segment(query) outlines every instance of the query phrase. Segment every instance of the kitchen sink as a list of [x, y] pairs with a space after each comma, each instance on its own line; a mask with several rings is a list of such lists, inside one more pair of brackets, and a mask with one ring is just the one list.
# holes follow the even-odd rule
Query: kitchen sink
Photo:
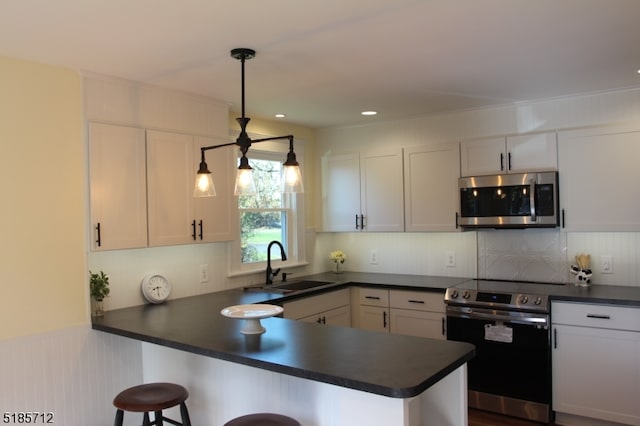
[[288, 292], [305, 290], [333, 283], [328, 281], [302, 280], [300, 281], [295, 281], [275, 284], [268, 286], [263, 287], [267, 289], [281, 290], [284, 292]]
[[304, 290], [308, 290], [314, 288], [334, 283], [331, 281], [305, 280], [298, 280], [300, 281], [282, 282], [277, 282], [271, 285], [253, 286], [245, 287], [244, 291], [253, 291], [268, 292], [286, 294]]

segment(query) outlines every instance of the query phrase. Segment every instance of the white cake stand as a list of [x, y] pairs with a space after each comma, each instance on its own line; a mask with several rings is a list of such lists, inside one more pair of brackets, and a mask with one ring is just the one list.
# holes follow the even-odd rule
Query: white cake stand
[[266, 304], [247, 304], [245, 305], [237, 305], [224, 308], [221, 312], [222, 315], [230, 318], [241, 319], [245, 320], [245, 323], [240, 332], [244, 334], [262, 334], [267, 330], [260, 324], [260, 319], [272, 317], [283, 312], [283, 308], [279, 306]]

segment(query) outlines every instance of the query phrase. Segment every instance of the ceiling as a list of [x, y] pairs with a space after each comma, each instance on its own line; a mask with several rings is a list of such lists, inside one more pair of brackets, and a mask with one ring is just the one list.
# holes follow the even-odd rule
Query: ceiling
[[[0, 7], [0, 54], [7, 56], [125, 78], [212, 97], [229, 103], [238, 112], [240, 99], [240, 62], [230, 57], [231, 48], [245, 47], [257, 50], [256, 58], [246, 62], [246, 116], [272, 118], [277, 111], [287, 114], [285, 121], [315, 128], [354, 124], [523, 101], [640, 86], [640, 0], [239, 0], [2, 0]], [[377, 117], [361, 117], [362, 110], [377, 110]]]

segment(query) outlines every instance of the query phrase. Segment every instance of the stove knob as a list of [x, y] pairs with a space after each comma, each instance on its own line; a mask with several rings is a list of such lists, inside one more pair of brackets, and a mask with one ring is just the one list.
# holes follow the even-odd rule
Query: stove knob
[[524, 295], [523, 294], [520, 298], [520, 303], [522, 304], [526, 304], [528, 301], [528, 296]]
[[540, 305], [542, 302], [542, 298], [539, 296], [537, 296], [534, 300], [534, 304], [536, 305]]
[[465, 290], [462, 295], [463, 299], [469, 299], [471, 295], [471, 293], [467, 290]]
[[457, 290], [452, 290], [450, 293], [451, 298], [454, 299], [458, 297], [458, 295], [459, 295]]

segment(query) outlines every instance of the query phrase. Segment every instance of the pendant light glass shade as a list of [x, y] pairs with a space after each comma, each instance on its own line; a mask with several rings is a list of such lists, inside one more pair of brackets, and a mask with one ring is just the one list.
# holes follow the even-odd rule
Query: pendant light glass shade
[[216, 192], [211, 173], [208, 169], [208, 167], [204, 159], [204, 152], [202, 152], [202, 159], [197, 173], [196, 178], [193, 195], [195, 197], [207, 197], [216, 196]]
[[302, 178], [300, 171], [300, 167], [295, 165], [293, 166], [288, 166], [285, 164], [283, 168], [282, 178], [281, 185], [281, 193], [304, 193]]
[[251, 195], [256, 193], [256, 189], [253, 177], [252, 169], [248, 162], [247, 157], [243, 155], [240, 160], [240, 164], [237, 171], [234, 192], [235, 196], [246, 195]]

